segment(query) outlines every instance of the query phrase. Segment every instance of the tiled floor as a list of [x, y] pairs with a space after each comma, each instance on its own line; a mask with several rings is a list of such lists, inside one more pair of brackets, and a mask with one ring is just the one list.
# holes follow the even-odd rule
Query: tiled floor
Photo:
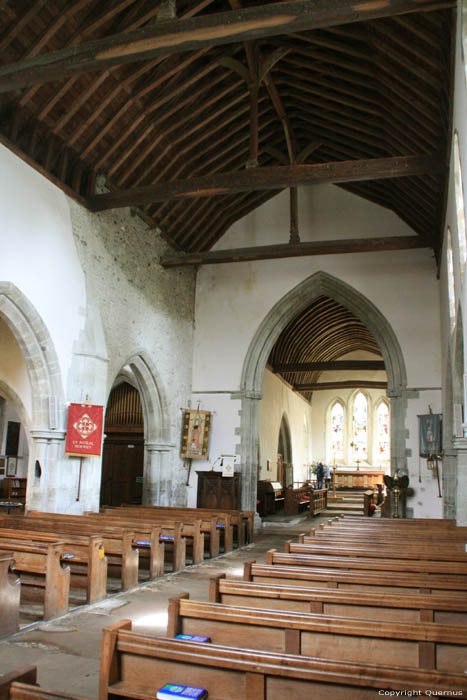
[[182, 573], [169, 575], [155, 581], [142, 584], [128, 593], [119, 593], [93, 606], [85, 606], [49, 623], [37, 623], [7, 640], [0, 642], [0, 674], [29, 664], [38, 666], [38, 683], [48, 689], [72, 692], [97, 699], [101, 632], [104, 627], [121, 619], [132, 619], [134, 631], [165, 636], [166, 631], [168, 599], [186, 590], [192, 599], [207, 600], [210, 576], [224, 571], [230, 577], [242, 575], [244, 562], [250, 560], [264, 562], [266, 551], [274, 547], [282, 551], [284, 542], [328, 520], [328, 516], [318, 516], [313, 519], [284, 524], [284, 522], [270, 523], [255, 538], [255, 542], [242, 549], [186, 569]]

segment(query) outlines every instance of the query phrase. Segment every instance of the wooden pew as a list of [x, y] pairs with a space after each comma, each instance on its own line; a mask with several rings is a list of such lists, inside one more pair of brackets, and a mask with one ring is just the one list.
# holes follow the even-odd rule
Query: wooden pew
[[298, 537], [298, 541], [303, 543], [310, 544], [326, 543], [331, 544], [339, 544], [343, 543], [342, 546], [364, 546], [372, 549], [380, 549], [381, 547], [404, 548], [410, 547], [414, 549], [419, 548], [438, 550], [444, 549], [459, 553], [465, 553], [465, 542], [463, 538], [456, 537], [446, 538], [419, 535], [415, 536], [392, 535], [388, 536], [380, 535], [370, 535], [363, 533], [359, 535], [354, 533], [345, 532], [338, 532], [331, 534], [329, 530], [321, 530], [311, 530], [309, 534], [301, 533]]
[[[220, 552], [220, 533], [224, 534], [223, 540], [224, 552], [233, 550], [233, 530], [229, 514], [223, 517], [198, 515], [191, 513], [184, 517], [176, 508], [173, 513], [169, 507], [163, 511], [159, 511], [159, 507], [146, 506], [105, 507], [101, 510], [105, 515], [132, 520], [142, 520], [153, 523], [171, 523], [178, 522], [183, 523], [185, 534], [190, 534], [188, 528], [194, 524], [199, 525], [201, 534], [208, 547], [209, 556], [214, 557], [218, 556]], [[204, 542], [202, 551], [199, 541], [192, 544], [195, 548], [193, 563], [200, 563], [204, 558]]]
[[280, 553], [275, 550], [269, 550], [266, 555], [266, 563], [290, 566], [326, 568], [331, 569], [335, 568], [339, 569], [390, 572], [409, 572], [424, 573], [428, 575], [439, 574], [467, 581], [467, 562], [449, 562], [449, 571], [446, 563], [442, 561], [426, 560], [381, 558], [342, 556], [313, 555], [308, 552], [308, 545], [290, 544], [291, 553]]
[[357, 592], [340, 589], [318, 588], [249, 582], [236, 579], [226, 579], [223, 573], [210, 578], [209, 601], [213, 603], [220, 603], [260, 609], [270, 609], [301, 612], [307, 612], [356, 618], [375, 621], [384, 620], [408, 622], [439, 622], [447, 624], [467, 624], [467, 600], [458, 596], [452, 596], [428, 594], [398, 594]]
[[376, 625], [357, 618], [336, 617], [320, 614], [275, 610], [257, 610], [247, 607], [191, 600], [187, 592], [169, 600], [167, 636], [174, 637], [178, 634], [207, 635], [214, 644], [310, 656], [319, 656], [330, 659], [358, 663], [363, 657], [368, 663], [413, 668], [419, 668], [461, 673], [465, 670], [467, 654], [467, 636], [464, 626], [429, 622], [397, 622], [379, 621]]
[[0, 677], [0, 700], [90, 700], [82, 696], [54, 691], [47, 691], [37, 685], [37, 671], [35, 666], [18, 669], [7, 673]]
[[288, 540], [284, 545], [284, 552], [307, 554], [321, 556], [327, 555], [341, 557], [363, 557], [369, 559], [392, 559], [423, 560], [451, 562], [463, 562], [467, 564], [467, 553], [461, 549], [453, 548], [448, 545], [444, 547], [430, 546], [426, 543], [415, 546], [409, 543], [405, 547], [401, 545], [382, 544], [377, 547], [361, 545], [343, 540], [336, 539], [332, 542], [324, 542], [318, 541], [314, 538], [304, 537], [297, 543]]
[[308, 658], [271, 652], [229, 648], [217, 645], [158, 638], [131, 632], [131, 621], [123, 620], [103, 630], [99, 700], [121, 697], [153, 700], [157, 689], [170, 682], [206, 688], [212, 700], [283, 700], [287, 698], [301, 698], [374, 700], [376, 691], [383, 689], [402, 690], [417, 688], [467, 692], [467, 677], [463, 674], [383, 667], [359, 663], [334, 662], [326, 659]]
[[[236, 535], [237, 545], [240, 547], [253, 541], [254, 529], [254, 511], [223, 510], [204, 508], [195, 508], [183, 507], [146, 505], [122, 504], [121, 508], [128, 508], [134, 510], [144, 509], [150, 512], [170, 513], [174, 517], [182, 516], [191, 514], [197, 517], [209, 518], [213, 517], [218, 518], [222, 521], [226, 520], [226, 515], [230, 515], [230, 522]], [[218, 524], [222, 525], [223, 521]], [[227, 547], [226, 551], [229, 551]]]
[[[19, 516], [0, 516], [0, 527], [6, 527], [20, 531], [29, 531], [41, 533], [48, 533], [58, 539], [78, 536], [101, 537], [103, 542], [109, 573], [117, 571], [117, 575], [121, 577], [122, 585], [122, 590], [127, 590], [137, 585], [138, 581], [138, 568], [139, 556], [138, 549], [132, 544], [137, 539], [132, 531], [121, 528], [98, 528], [83, 519], [79, 521], [80, 516], [72, 516], [78, 518], [77, 522], [58, 517], [57, 514], [44, 514], [44, 517]], [[156, 552], [155, 557], [159, 556]]]
[[436, 574], [398, 573], [396, 577], [391, 573], [367, 571], [346, 571], [346, 570], [280, 565], [257, 564], [253, 561], [244, 563], [244, 580], [266, 583], [275, 583], [300, 586], [336, 588], [348, 590], [391, 593], [411, 593], [415, 592], [441, 594], [446, 596], [459, 595], [465, 597], [467, 590], [467, 581], [465, 577], [455, 577], [448, 575]]
[[104, 507], [100, 513], [87, 513], [89, 517], [111, 518], [115, 522], [128, 524], [128, 526], [135, 528], [147, 527], [151, 528], [157, 525], [167, 528], [178, 528], [180, 538], [184, 538], [185, 542], [178, 542], [177, 547], [183, 547], [185, 554], [183, 558], [175, 549], [174, 555], [179, 558], [178, 568], [183, 568], [186, 564], [186, 550], [190, 545], [192, 556], [192, 564], [198, 564], [204, 560], [205, 538], [209, 541], [212, 532], [214, 531], [214, 539], [217, 543], [217, 555], [218, 553], [219, 534], [214, 523], [209, 519], [191, 516], [186, 519], [174, 518], [172, 514], [157, 514], [144, 510], [113, 507]]
[[14, 558], [13, 553], [0, 550], [0, 638], [8, 636], [19, 630], [19, 623], [20, 585], [20, 578], [16, 577], [13, 581], [13, 576], [9, 574], [9, 570], [14, 567]]
[[467, 531], [467, 527], [457, 526], [454, 520], [426, 519], [401, 519], [379, 518], [366, 519], [348, 516], [344, 516], [327, 520], [327, 524], [322, 524], [320, 527], [338, 528], [336, 527], [351, 529], [356, 531], [361, 530], [368, 530], [372, 532], [387, 532], [391, 531], [400, 532], [428, 534], [438, 534], [442, 536], [449, 536], [454, 533], [458, 533], [466, 537]]
[[1, 543], [1, 550], [12, 554], [14, 561], [13, 569], [21, 576], [21, 598], [34, 600], [41, 599], [44, 605], [44, 620], [67, 613], [69, 604], [70, 567], [62, 565], [63, 556], [66, 552], [66, 546], [64, 542], [58, 542], [47, 544], [29, 544], [19, 541], [3, 539]]
[[[91, 699], [84, 696], [58, 691], [46, 690], [40, 687], [20, 682], [14, 682], [10, 684], [9, 695], [4, 697], [10, 700], [89, 700]], [[4, 700], [3, 699], [0, 695], [0, 700]]]
[[71, 574], [70, 585], [71, 589], [77, 588], [86, 590], [86, 603], [94, 603], [106, 597], [107, 589], [107, 560], [105, 556], [103, 540], [98, 535], [65, 537], [57, 533], [44, 533], [4, 528], [0, 526], [0, 549], [2, 539], [41, 544], [55, 542], [59, 539], [64, 542], [66, 549], [66, 558], [69, 565]]
[[297, 514], [304, 510], [309, 512], [311, 503], [313, 496], [313, 488], [309, 485], [305, 485], [293, 488], [291, 487], [286, 488], [284, 494], [284, 512], [287, 514]]
[[62, 523], [62, 527], [69, 524], [80, 527], [86, 526], [96, 532], [113, 532], [117, 533], [125, 531], [133, 533], [133, 542], [135, 547], [147, 548], [151, 562], [149, 566], [150, 576], [154, 578], [153, 571], [159, 576], [163, 570], [160, 560], [160, 553], [165, 551], [165, 545], [173, 546], [173, 572], [184, 568], [186, 564], [186, 538], [196, 539], [194, 549], [197, 554], [205, 550], [199, 525], [193, 525], [189, 526], [173, 520], [146, 520], [138, 518], [130, 518], [98, 514], [73, 515], [44, 513], [37, 511], [30, 511], [26, 517], [52, 520], [57, 523]]

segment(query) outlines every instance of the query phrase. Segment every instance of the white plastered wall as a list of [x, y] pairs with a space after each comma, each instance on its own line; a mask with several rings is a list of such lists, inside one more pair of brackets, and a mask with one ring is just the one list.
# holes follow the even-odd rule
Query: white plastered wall
[[[310, 464], [312, 411], [309, 402], [295, 392], [278, 376], [266, 369], [263, 382], [263, 397], [259, 406], [259, 443], [260, 463], [259, 478], [273, 481], [277, 479], [277, 464], [278, 442], [281, 423], [284, 414], [290, 428], [294, 482], [305, 481], [308, 477], [308, 465]], [[272, 463], [268, 472], [268, 460]]]
[[[350, 285], [376, 306], [391, 326], [399, 342], [406, 367], [408, 388], [414, 390], [407, 400], [407, 460], [410, 473], [416, 475], [418, 434], [416, 420], [419, 404], [440, 403], [439, 287], [432, 252], [428, 249], [322, 256], [206, 266], [200, 269], [197, 281], [193, 384], [195, 392], [202, 392], [207, 400], [203, 408], [209, 408], [209, 393], [220, 392], [215, 400], [219, 411], [220, 401], [225, 406], [232, 401], [231, 394], [240, 391], [243, 364], [248, 348], [259, 325], [274, 305], [288, 292], [316, 272], [323, 271]], [[299, 189], [301, 240], [323, 240], [380, 236], [413, 235], [413, 231], [391, 212], [331, 185]], [[216, 248], [229, 248], [286, 242], [288, 235], [288, 192], [283, 192], [235, 224], [219, 242]], [[422, 506], [417, 506], [419, 488], [413, 483], [417, 493], [410, 504], [416, 517], [423, 510], [436, 515], [440, 512], [437, 498], [430, 489], [423, 493]], [[225, 411], [222, 431], [226, 443], [240, 445], [236, 412]]]
[[[36, 326], [46, 333], [48, 346], [57, 358], [55, 365], [48, 368], [63, 389], [58, 408], [59, 423], [53, 431], [48, 422], [48, 410], [41, 412], [41, 426], [30, 425], [30, 430], [36, 430], [29, 462], [28, 505], [36, 509], [77, 512], [99, 508], [100, 458], [83, 459], [80, 501], [78, 496], [79, 459], [64, 456], [65, 402], [82, 402], [88, 393], [91, 402], [104, 405], [116, 376], [127, 363], [135, 367], [147, 392], [148, 423], [152, 423], [145, 440], [151, 443], [146, 454], [145, 474], [152, 479], [151, 499], [164, 481], [163, 503], [185, 503], [185, 471], [177, 450], [180, 431], [180, 408], [186, 405], [190, 396], [194, 289], [194, 270], [165, 271], [158, 263], [159, 255], [167, 250], [166, 244], [137, 217], [132, 217], [128, 209], [94, 216], [69, 199], [57, 188], [5, 148], [0, 147], [0, 205], [2, 213], [0, 279], [6, 289], [10, 283], [26, 305], [31, 304]], [[30, 407], [27, 383], [16, 389], [20, 402]], [[8, 366], [5, 370], [5, 384], [19, 384]], [[35, 477], [34, 465], [37, 458], [43, 471], [40, 479]], [[46, 409], [49, 396], [41, 395], [40, 404]], [[160, 413], [155, 417], [153, 408], [156, 403]]]
[[84, 277], [73, 241], [71, 220], [67, 198], [59, 189], [5, 148], [0, 145], [0, 210], [2, 214], [0, 233], [2, 254], [0, 258], [0, 280], [12, 282], [34, 306], [51, 334], [60, 365], [62, 376], [66, 377], [71, 364], [73, 343], [83, 324], [82, 311], [86, 306]]

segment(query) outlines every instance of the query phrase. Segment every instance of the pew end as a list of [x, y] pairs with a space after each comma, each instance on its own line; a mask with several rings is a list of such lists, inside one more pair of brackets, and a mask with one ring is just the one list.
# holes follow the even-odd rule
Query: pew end
[[277, 552], [277, 550], [275, 549], [271, 549], [267, 551], [266, 556], [266, 564], [268, 565], [272, 565], [273, 563], [274, 556]]
[[119, 631], [132, 631], [132, 621], [128, 619], [124, 619], [114, 623], [103, 629], [102, 634], [100, 662], [99, 687], [99, 691], [98, 696], [99, 700], [107, 700], [109, 686], [118, 681], [120, 670], [120, 666], [116, 648]]
[[247, 581], [251, 581], [252, 579], [252, 567], [255, 563], [256, 565], [256, 560], [251, 560], [244, 562], [244, 565], [243, 580]]
[[189, 599], [190, 597], [189, 592], [183, 592], [168, 600], [168, 614], [167, 637], [171, 638], [175, 638], [177, 634], [181, 633], [180, 601], [183, 599]]
[[9, 700], [10, 694], [10, 687], [13, 682], [21, 682], [36, 685], [37, 677], [37, 670], [35, 666], [29, 666], [14, 670], [5, 674], [0, 677], [0, 700]]
[[9, 573], [14, 564], [14, 556], [10, 553], [0, 551], [0, 607], [1, 611], [0, 622], [0, 638], [11, 635], [19, 630], [19, 610], [21, 589], [20, 578], [16, 575], [13, 581], [13, 573]]
[[220, 581], [226, 578], [226, 573], [220, 573], [210, 578], [209, 587], [209, 601], [216, 603], [220, 602], [220, 596], [219, 585]]

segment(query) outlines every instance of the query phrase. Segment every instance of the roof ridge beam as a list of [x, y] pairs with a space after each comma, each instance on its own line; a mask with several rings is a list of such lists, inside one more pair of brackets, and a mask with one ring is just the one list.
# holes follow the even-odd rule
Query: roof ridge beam
[[211, 46], [247, 41], [277, 35], [310, 30], [392, 16], [451, 8], [456, 6], [455, 0], [392, 0], [388, 2], [377, 2], [353, 0], [294, 0], [284, 3], [277, 3], [190, 18], [171, 20], [53, 52], [5, 66], [0, 69], [0, 93], [63, 78], [78, 73], [107, 69], [112, 66], [144, 60], [150, 60], [158, 56]]

